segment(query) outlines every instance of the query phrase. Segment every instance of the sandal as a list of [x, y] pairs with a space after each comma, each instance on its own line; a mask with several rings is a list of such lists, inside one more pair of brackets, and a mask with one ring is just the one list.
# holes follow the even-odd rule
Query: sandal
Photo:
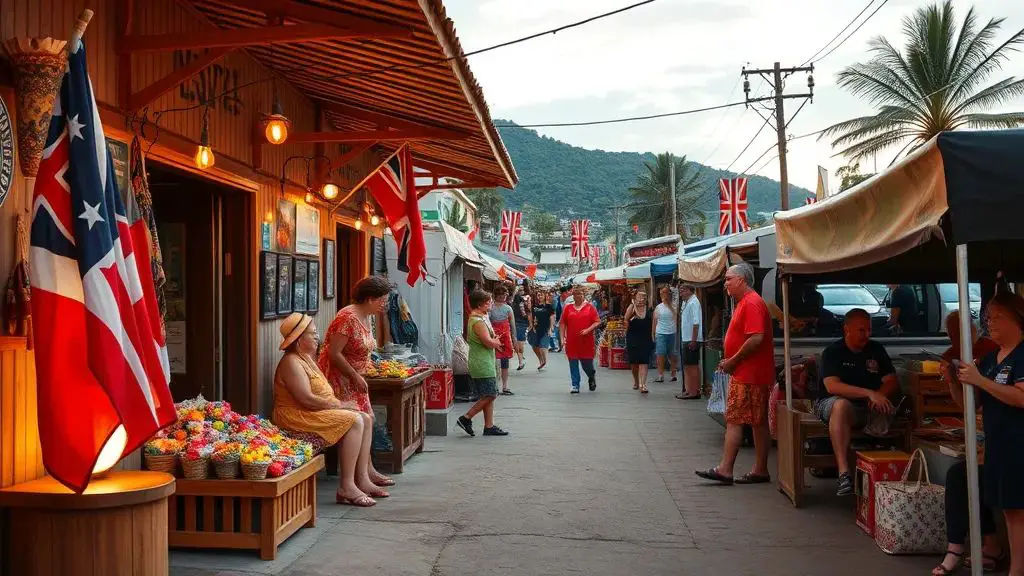
[[510, 396], [515, 394], [510, 390], [508, 389], [503, 389], [501, 393], [503, 395]]
[[639, 389], [639, 385], [638, 384], [634, 384], [633, 387], [634, 390], [638, 390]]
[[355, 498], [350, 498], [339, 495], [341, 494], [336, 494], [336, 503], [342, 505], [347, 505], [366, 508], [371, 507], [376, 505], [376, 501], [365, 494]]
[[771, 478], [769, 474], [758, 475], [758, 474], [748, 473], [734, 479], [734, 483], [743, 485], [769, 483], [771, 482]]
[[676, 394], [673, 396], [677, 399], [684, 400], [691, 400], [700, 399], [701, 397], [699, 394], [697, 395]]
[[[982, 554], [982, 566], [983, 572], [988, 573], [994, 572], [1000, 569], [1006, 559], [1006, 554], [1005, 550], [1001, 550], [997, 556]], [[971, 557], [965, 557], [963, 561], [963, 566], [967, 568], [971, 567]]]
[[[932, 576], [947, 576], [956, 573], [964, 563], [963, 554], [949, 550], [944, 553], [947, 555], [953, 555], [956, 559], [954, 566], [951, 568], [946, 568], [942, 562], [934, 568], [932, 572]], [[944, 555], [943, 562], [946, 560]]]
[[379, 487], [388, 487], [393, 486], [397, 483], [392, 479], [382, 475], [375, 478], [371, 477], [371, 482], [375, 485]]
[[383, 490], [377, 490], [373, 491], [365, 491], [366, 494], [372, 498], [377, 499], [384, 499], [389, 497], [390, 495], [389, 493]]
[[643, 394], [648, 394], [649, 392], [648, 388], [645, 386], [640, 389], [640, 393]]
[[730, 486], [734, 483], [734, 479], [729, 476], [725, 476], [719, 473], [715, 467], [705, 470], [701, 470], [695, 471], [696, 475], [704, 479], [720, 483], [724, 485]]

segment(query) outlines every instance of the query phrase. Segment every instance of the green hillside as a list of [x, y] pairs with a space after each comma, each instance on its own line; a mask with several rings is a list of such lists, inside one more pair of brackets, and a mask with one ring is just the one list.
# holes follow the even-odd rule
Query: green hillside
[[[566, 218], [572, 210], [576, 217], [582, 216], [598, 221], [610, 221], [612, 216], [608, 206], [629, 202], [628, 188], [634, 184], [645, 160], [654, 161], [652, 153], [612, 152], [580, 148], [539, 134], [533, 130], [518, 128], [500, 128], [501, 135], [521, 180], [515, 190], [505, 195], [505, 204], [514, 209], [527, 204]], [[779, 208], [779, 185], [778, 181], [754, 175], [748, 180], [749, 213], [771, 213]], [[736, 175], [705, 166], [702, 170], [707, 190], [702, 207], [709, 217], [709, 222], [717, 222], [717, 179]], [[790, 206], [802, 205], [810, 191], [792, 185], [790, 193]], [[496, 124], [511, 124], [510, 120], [495, 120]], [[687, 151], [675, 151], [680, 155]]]

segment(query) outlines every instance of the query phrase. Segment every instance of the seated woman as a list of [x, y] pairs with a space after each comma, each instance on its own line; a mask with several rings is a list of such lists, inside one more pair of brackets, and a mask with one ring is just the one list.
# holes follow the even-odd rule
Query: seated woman
[[[1002, 510], [1006, 521], [1010, 548], [1010, 576], [1024, 576], [1024, 445], [1019, 441], [1024, 434], [1024, 298], [1008, 292], [999, 292], [987, 304], [987, 323], [991, 338], [1000, 348], [980, 359], [977, 365], [960, 362], [958, 371], [959, 383], [975, 387], [984, 420], [985, 454], [984, 476], [978, 475], [982, 504]], [[963, 405], [962, 386], [953, 385], [949, 387], [953, 398], [959, 405]], [[948, 552], [945, 561], [953, 555], [954, 565], [961, 560], [958, 554]], [[942, 575], [951, 572], [943, 567]], [[998, 558], [994, 558], [992, 564], [998, 563]]]
[[381, 498], [389, 496], [370, 481], [368, 470], [372, 437], [372, 420], [355, 407], [347, 408], [336, 398], [330, 385], [314, 360], [318, 345], [317, 329], [311, 316], [293, 312], [281, 325], [282, 342], [280, 347], [285, 353], [275, 371], [273, 422], [282, 429], [313, 440], [318, 449], [338, 443], [341, 467], [340, 482], [336, 497], [337, 503], [363, 507], [373, 506], [377, 503], [371, 496]]
[[[966, 462], [961, 461], [951, 466], [947, 473], [945, 483], [945, 510], [948, 542], [947, 551], [942, 563], [932, 571], [934, 576], [945, 576], [957, 570], [961, 563], [968, 563], [969, 559], [964, 556], [965, 546], [969, 529], [969, 517], [967, 471]], [[955, 398], [962, 398], [962, 389], [951, 371], [953, 360], [960, 360], [961, 350], [960, 313], [954, 310], [946, 318], [946, 330], [952, 344], [943, 354], [944, 361], [940, 373]], [[995, 570], [1004, 559], [1001, 547], [996, 537], [996, 531], [991, 509], [983, 504], [980, 513], [980, 521], [983, 540], [983, 568], [986, 572]], [[978, 337], [977, 328], [972, 320], [970, 329], [974, 340], [973, 353], [974, 358], [982, 358], [999, 349], [999, 345], [986, 337]], [[979, 464], [979, 485], [984, 483], [984, 466]]]

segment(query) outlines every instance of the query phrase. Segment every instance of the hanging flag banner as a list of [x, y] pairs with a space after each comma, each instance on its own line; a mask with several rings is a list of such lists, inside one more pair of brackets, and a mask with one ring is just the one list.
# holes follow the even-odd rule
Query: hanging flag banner
[[592, 269], [596, 271], [600, 268], [600, 260], [601, 246], [594, 246], [589, 248], [590, 254], [590, 262]]
[[502, 223], [500, 231], [500, 239], [499, 250], [505, 253], [518, 254], [520, 250], [520, 237], [522, 233], [521, 223], [522, 213], [509, 210], [502, 210]]
[[816, 200], [821, 200], [825, 198], [829, 195], [828, 180], [828, 173], [827, 169], [819, 165], [817, 168], [818, 173], [817, 180], [817, 187], [815, 197]]
[[750, 229], [747, 216], [748, 203], [747, 198], [747, 178], [742, 178], [720, 179], [720, 212], [719, 235], [724, 235], [746, 231]]
[[138, 449], [159, 430], [175, 421], [176, 414], [169, 386], [168, 352], [161, 332], [159, 307], [154, 287], [146, 218], [134, 205], [129, 213], [122, 201], [87, 70], [85, 46], [70, 51], [66, 71], [54, 106], [34, 192], [30, 257], [40, 443], [47, 472], [65, 486], [81, 494], [95, 471], [112, 465], [123, 456]]
[[609, 248], [610, 266], [617, 266], [617, 257], [616, 246], [614, 243], [610, 243]]
[[589, 220], [575, 220], [571, 222], [571, 257], [578, 260], [586, 260], [590, 257], [589, 236]]
[[804, 201], [804, 205], [810, 205], [818, 202], [820, 198], [813, 196], [808, 196], [810, 197], [806, 197]]
[[419, 279], [426, 277], [426, 251], [421, 217], [415, 187], [411, 149], [406, 145], [401, 148], [371, 176], [367, 180], [365, 184], [381, 208], [398, 247], [397, 269], [408, 273], [407, 283], [413, 287]]

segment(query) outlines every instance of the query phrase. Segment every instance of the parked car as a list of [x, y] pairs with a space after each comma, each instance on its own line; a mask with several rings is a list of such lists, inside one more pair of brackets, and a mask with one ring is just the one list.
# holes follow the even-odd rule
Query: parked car
[[847, 284], [825, 284], [817, 286], [818, 292], [822, 295], [824, 308], [841, 319], [846, 313], [855, 308], [861, 308], [873, 316], [881, 314], [887, 315], [888, 313], [869, 289], [863, 285]]
[[[959, 305], [959, 300], [957, 284], [953, 283], [937, 284], [941, 305], [941, 327], [945, 326], [946, 317], [951, 312], [958, 309]], [[981, 291], [980, 284], [970, 283], [968, 287], [970, 313], [974, 321], [979, 321], [981, 309]]]

